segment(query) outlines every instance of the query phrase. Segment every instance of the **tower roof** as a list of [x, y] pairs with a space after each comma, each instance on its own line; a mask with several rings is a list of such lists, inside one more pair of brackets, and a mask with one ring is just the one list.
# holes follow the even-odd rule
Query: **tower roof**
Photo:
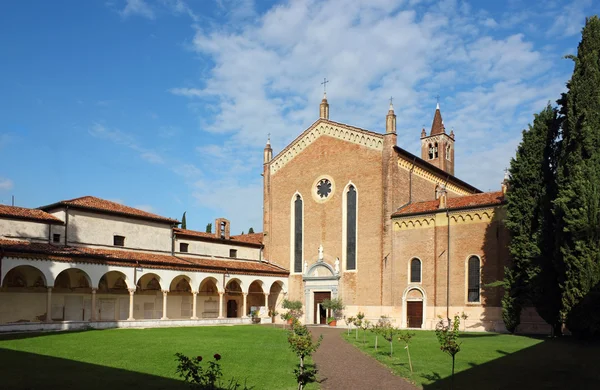
[[434, 135], [446, 133], [445, 132], [443, 121], [440, 110], [439, 103], [438, 103], [436, 107], [436, 112], [435, 110], [434, 118], [432, 124], [430, 135]]

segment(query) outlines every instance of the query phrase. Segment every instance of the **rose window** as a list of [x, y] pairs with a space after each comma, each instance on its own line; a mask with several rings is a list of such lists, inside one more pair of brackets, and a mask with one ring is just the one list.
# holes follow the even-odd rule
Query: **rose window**
[[327, 179], [323, 179], [318, 182], [316, 189], [317, 189], [317, 195], [321, 198], [327, 198], [331, 192], [332, 185], [330, 181]]

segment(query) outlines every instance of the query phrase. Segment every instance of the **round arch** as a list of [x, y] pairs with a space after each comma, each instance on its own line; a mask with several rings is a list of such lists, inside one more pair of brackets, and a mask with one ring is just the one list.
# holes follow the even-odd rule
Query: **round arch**
[[407, 272], [408, 278], [408, 285], [420, 284], [422, 283], [423, 261], [419, 257], [413, 256], [408, 263], [408, 268]]
[[[410, 327], [419, 327], [425, 329], [427, 302], [427, 296], [424, 289], [420, 286], [416, 286], [412, 285], [405, 288], [402, 297], [402, 321], [401, 326], [405, 328]], [[416, 292], [420, 295], [413, 296], [412, 297], [411, 292]], [[421, 318], [420, 324], [418, 324], [418, 319], [419, 315]], [[414, 324], [416, 320], [417, 324]]]
[[62, 270], [55, 275], [55, 287], [59, 287], [58, 284], [61, 284], [60, 280], [65, 274], [68, 278], [68, 284], [70, 284], [66, 287], [71, 289], [78, 288], [92, 288], [92, 280], [88, 273], [82, 269], [77, 267], [73, 267], [71, 268], [67, 268]]
[[247, 292], [243, 283], [239, 278], [234, 277], [227, 281], [224, 292], [229, 294], [234, 293], [242, 293]]
[[269, 288], [269, 292], [270, 291], [272, 290], [274, 286], [279, 285], [282, 292], [286, 293], [287, 291], [287, 287], [286, 283], [282, 280], [279, 279], [272, 282]]
[[217, 292], [220, 293], [224, 293], [223, 288], [215, 277], [211, 276], [208, 276], [203, 278], [200, 282], [198, 286], [198, 291], [203, 291], [202, 289], [206, 287], [207, 284], [212, 282], [216, 288]]
[[137, 279], [136, 287], [142, 291], [150, 290], [155, 291], [165, 290], [164, 281], [158, 274], [154, 273], [146, 273], [141, 276]]
[[[106, 283], [106, 288], [110, 290], [115, 288], [120, 289], [131, 289], [137, 287], [132, 284], [131, 280], [123, 272], [116, 270], [108, 271], [101, 275], [97, 282], [98, 290], [101, 290], [101, 286], [103, 279]], [[122, 279], [125, 285], [122, 286], [119, 279]]]
[[[173, 277], [170, 281], [168, 291], [173, 292], [179, 291], [182, 292], [190, 292], [191, 294], [192, 288], [192, 281], [190, 277], [184, 274], [180, 274]], [[187, 283], [187, 287], [183, 286]], [[185, 287], [185, 291], [181, 289]]]
[[[32, 265], [16, 265], [8, 269], [1, 282], [0, 287], [48, 287], [48, 276], [40, 269]], [[49, 279], [53, 281], [53, 278]]]
[[3, 277], [0, 281], [0, 286], [4, 286], [6, 278], [12, 270], [22, 267], [27, 267], [23, 269], [27, 269], [28, 267], [33, 269], [40, 273], [42, 277], [42, 281], [44, 282], [44, 286], [49, 287], [53, 287], [54, 283], [54, 278], [50, 270], [37, 267], [33, 265], [29, 264], [14, 264], [5, 270], [6, 272]]

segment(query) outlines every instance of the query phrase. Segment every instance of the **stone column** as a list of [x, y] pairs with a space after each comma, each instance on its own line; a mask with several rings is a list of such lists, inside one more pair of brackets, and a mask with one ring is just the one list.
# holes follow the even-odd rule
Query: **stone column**
[[167, 300], [168, 290], [164, 290], [162, 291], [163, 295], [163, 314], [161, 318], [161, 320], [168, 320], [167, 313]]
[[92, 321], [96, 321], [96, 295], [97, 289], [93, 287], [92, 291], [91, 310], [92, 311], [90, 319]]
[[52, 301], [51, 297], [52, 293], [52, 287], [48, 287], [47, 290], [47, 305], [46, 318], [46, 322], [52, 322], [51, 315]]
[[247, 295], [249, 294], [244, 292], [243, 295], [243, 312], [241, 317], [244, 318], [248, 317], [247, 316]]
[[127, 320], [130, 321], [131, 321], [135, 320], [133, 316], [134, 308], [134, 294], [136, 290], [137, 289], [131, 288], [129, 289], [128, 289], [130, 297], [129, 298], [129, 316]]
[[265, 302], [264, 306], [265, 306], [267, 310], [269, 310], [268, 303], [269, 293], [264, 293], [265, 298]]
[[197, 296], [198, 292], [194, 291], [191, 293], [193, 294], [192, 311], [192, 315], [191, 319], [193, 320], [197, 320], [198, 319], [197, 314]]
[[223, 315], [224, 294], [223, 292], [219, 292], [219, 311], [218, 318], [224, 318]]

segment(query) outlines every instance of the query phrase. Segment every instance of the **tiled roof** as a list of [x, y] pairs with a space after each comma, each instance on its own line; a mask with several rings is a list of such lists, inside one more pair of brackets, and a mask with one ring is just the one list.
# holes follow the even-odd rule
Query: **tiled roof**
[[63, 206], [67, 206], [75, 208], [104, 212], [151, 220], [173, 224], [179, 223], [179, 221], [174, 219], [164, 217], [138, 209], [114, 202], [91, 196], [86, 196], [69, 200], [65, 200], [46, 206], [40, 207], [41, 210], [49, 211]]
[[207, 258], [201, 257], [187, 257], [131, 251], [90, 248], [86, 247], [69, 247], [57, 246], [49, 244], [0, 239], [0, 247], [6, 256], [12, 255], [68, 262], [88, 262], [112, 265], [132, 266], [137, 265], [152, 268], [160, 268], [177, 269], [194, 271], [225, 272], [247, 274], [274, 275], [289, 275], [288, 271], [274, 264], [252, 260]]
[[[451, 210], [492, 205], [498, 205], [504, 203], [504, 195], [502, 191], [498, 191], [457, 197], [447, 199], [447, 208]], [[391, 216], [393, 217], [425, 213], [429, 213], [439, 211], [439, 199], [435, 200], [413, 203], [399, 209]]]
[[0, 205], [0, 218], [3, 217], [14, 219], [20, 219], [27, 220], [36, 221], [55, 224], [63, 224], [63, 221], [50, 214], [38, 209], [33, 209], [11, 206], [4, 205]]
[[245, 245], [249, 244], [253, 246], [262, 246], [262, 233], [258, 233], [239, 235], [230, 236], [230, 239], [226, 240], [216, 236], [214, 233], [209, 233], [191, 230], [177, 228], [173, 228], [176, 235], [200, 238], [201, 239], [223, 242], [234, 244], [240, 244]]
[[233, 240], [262, 245], [263, 241], [263, 233], [261, 232], [259, 233], [252, 233], [239, 235], [231, 236], [232, 241]]

